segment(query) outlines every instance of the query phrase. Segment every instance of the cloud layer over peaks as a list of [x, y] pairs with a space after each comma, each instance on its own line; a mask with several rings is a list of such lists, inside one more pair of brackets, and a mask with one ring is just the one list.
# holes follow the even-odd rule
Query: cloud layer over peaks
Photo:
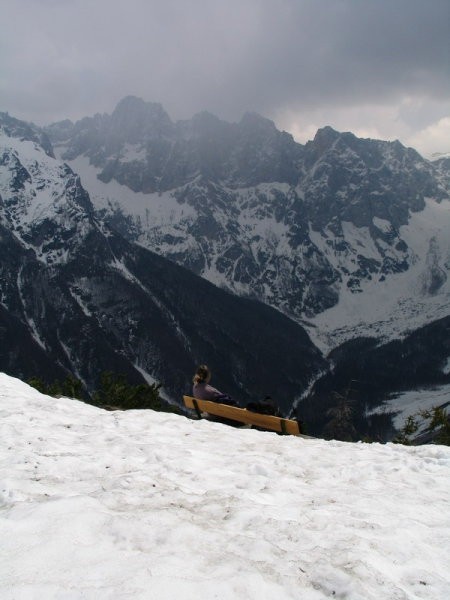
[[188, 118], [204, 108], [227, 120], [238, 120], [246, 110], [261, 112], [304, 142], [313, 129], [329, 123], [337, 128], [385, 138], [399, 137], [406, 143], [415, 136], [425, 147], [434, 134], [436, 141], [443, 132], [439, 123], [450, 115], [449, 35], [450, 6], [447, 0], [367, 0], [270, 0], [222, 1], [214, 0], [130, 0], [126, 3], [107, 1], [4, 0], [4, 13], [10, 17], [0, 23], [0, 86], [1, 108], [19, 117], [46, 123], [67, 117], [74, 119], [97, 112], [110, 112], [121, 97], [131, 94], [162, 103], [173, 119]]

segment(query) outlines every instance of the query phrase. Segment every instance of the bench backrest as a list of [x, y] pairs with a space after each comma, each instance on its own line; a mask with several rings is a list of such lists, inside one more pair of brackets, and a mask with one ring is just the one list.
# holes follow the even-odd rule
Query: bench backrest
[[190, 396], [183, 396], [184, 403], [187, 408], [195, 410], [200, 414], [204, 412], [213, 415], [252, 425], [281, 433], [296, 435], [300, 435], [299, 425], [296, 421], [279, 417], [252, 412], [245, 409], [210, 401], [197, 399]]

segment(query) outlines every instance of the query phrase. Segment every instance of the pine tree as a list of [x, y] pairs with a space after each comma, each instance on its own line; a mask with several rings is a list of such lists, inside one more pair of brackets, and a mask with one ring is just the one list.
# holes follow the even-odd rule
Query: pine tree
[[412, 441], [412, 437], [418, 430], [419, 425], [416, 416], [412, 415], [409, 415], [406, 420], [402, 428], [392, 441], [396, 443], [407, 445], [411, 445]]
[[437, 444], [450, 445], [450, 418], [446, 411], [443, 407], [434, 407], [430, 410], [420, 412], [421, 416], [431, 421], [428, 425], [427, 430], [428, 431], [436, 434], [434, 438]]
[[349, 442], [357, 440], [357, 433], [353, 422], [354, 412], [354, 401], [349, 398], [352, 391], [351, 382], [344, 395], [337, 392], [333, 392], [333, 396], [337, 401], [336, 405], [328, 410], [326, 414], [331, 419], [324, 428], [324, 433], [325, 437]]
[[130, 385], [127, 381], [124, 375], [117, 375], [110, 372], [104, 372], [101, 377], [99, 389], [93, 395], [93, 403], [99, 406], [124, 409], [150, 409], [158, 411], [164, 410], [159, 395], [159, 390], [161, 385], [155, 383], [151, 385], [145, 384]]

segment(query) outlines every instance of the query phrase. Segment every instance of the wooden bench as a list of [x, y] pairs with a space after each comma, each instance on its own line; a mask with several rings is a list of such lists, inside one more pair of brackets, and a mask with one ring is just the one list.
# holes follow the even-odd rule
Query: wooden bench
[[201, 418], [203, 413], [207, 413], [216, 416], [254, 426], [284, 434], [300, 435], [299, 425], [296, 421], [279, 417], [252, 412], [245, 409], [227, 405], [211, 401], [197, 399], [190, 396], [183, 396], [184, 404], [188, 408], [196, 411], [198, 417]]

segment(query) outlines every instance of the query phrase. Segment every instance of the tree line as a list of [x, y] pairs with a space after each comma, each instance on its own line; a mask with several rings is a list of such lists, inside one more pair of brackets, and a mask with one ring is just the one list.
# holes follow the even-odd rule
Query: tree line
[[87, 393], [82, 382], [70, 374], [64, 381], [56, 380], [50, 384], [37, 377], [30, 379], [27, 383], [42, 393], [54, 397], [68, 397], [78, 399], [93, 405], [109, 410], [148, 409], [165, 412], [177, 412], [177, 409], [162, 399], [159, 393], [162, 384], [154, 383], [150, 385], [145, 383], [137, 384], [129, 383], [124, 375], [105, 372], [100, 376], [98, 387], [92, 394]]

